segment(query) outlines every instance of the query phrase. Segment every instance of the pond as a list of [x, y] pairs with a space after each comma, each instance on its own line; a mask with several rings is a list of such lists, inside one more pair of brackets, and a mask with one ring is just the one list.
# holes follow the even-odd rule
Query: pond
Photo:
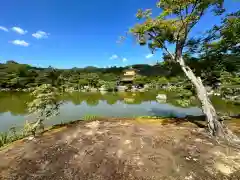
[[[156, 101], [156, 97], [158, 93], [154, 91], [142, 92], [132, 93], [128, 92], [118, 93], [81, 93], [83, 92], [67, 93], [60, 98], [65, 102], [61, 105], [59, 115], [46, 121], [46, 125], [50, 125], [57, 124], [80, 119], [87, 115], [91, 115], [107, 117], [125, 117], [148, 116], [172, 116], [183, 117], [187, 115], [195, 115], [197, 116], [202, 115], [202, 111], [198, 107], [198, 103], [192, 104], [191, 107], [184, 108], [177, 106], [172, 95], [168, 93], [168, 100], [164, 103]], [[22, 127], [26, 120], [31, 120], [27, 112], [27, 103], [31, 101], [31, 96], [27, 93], [13, 92], [15, 93], [5, 92], [0, 92], [0, 132], [5, 131], [12, 127]], [[217, 97], [213, 97], [212, 100], [217, 110], [231, 115], [239, 113], [240, 106], [237, 106], [231, 103], [226, 102]]]

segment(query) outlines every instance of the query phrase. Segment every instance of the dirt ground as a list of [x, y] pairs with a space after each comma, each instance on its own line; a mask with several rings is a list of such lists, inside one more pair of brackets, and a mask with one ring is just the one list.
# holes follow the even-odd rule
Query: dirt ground
[[208, 137], [204, 129], [195, 126], [177, 125], [170, 124], [164, 125], [156, 120], [144, 120], [144, 124], [140, 121], [121, 120], [101, 121], [84, 122], [80, 122], [70, 125], [49, 131], [33, 140], [23, 140], [16, 142], [0, 151], [0, 180], [7, 180], [94, 180], [197, 180], [223, 180], [225, 179], [240, 180], [240, 150], [223, 144], [220, 145]]

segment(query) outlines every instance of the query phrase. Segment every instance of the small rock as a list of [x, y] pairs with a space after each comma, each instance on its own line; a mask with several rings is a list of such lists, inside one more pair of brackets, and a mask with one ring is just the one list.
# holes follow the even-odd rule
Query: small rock
[[164, 94], [158, 94], [156, 97], [157, 100], [167, 100], [167, 96]]
[[201, 133], [207, 131], [203, 128], [198, 128], [197, 131]]
[[199, 160], [197, 158], [193, 158], [193, 162], [194, 160], [195, 162]]
[[88, 131], [84, 134], [87, 136], [91, 136], [95, 133], [91, 130], [89, 131]]
[[122, 157], [123, 151], [124, 150], [119, 149], [117, 152], [117, 157], [120, 158]]
[[186, 180], [192, 180], [193, 179], [192, 175], [188, 175], [190, 176], [186, 176], [185, 179]]
[[209, 142], [204, 143], [211, 146], [213, 146], [213, 143]]
[[203, 142], [203, 140], [199, 138], [197, 138], [196, 140], [195, 138], [195, 142]]
[[216, 163], [215, 166], [216, 169], [225, 175], [231, 175], [229, 174], [233, 173], [233, 169], [227, 165], [222, 163]]
[[143, 166], [145, 164], [141, 161], [140, 161], [136, 164], [139, 166]]
[[93, 129], [97, 129], [99, 126], [100, 122], [98, 121], [94, 121], [89, 123], [88, 124], [87, 122], [86, 127]]
[[131, 140], [125, 140], [124, 144], [126, 145], [131, 143]]
[[29, 142], [30, 141], [34, 140], [34, 136], [29, 136], [31, 137], [28, 137]]

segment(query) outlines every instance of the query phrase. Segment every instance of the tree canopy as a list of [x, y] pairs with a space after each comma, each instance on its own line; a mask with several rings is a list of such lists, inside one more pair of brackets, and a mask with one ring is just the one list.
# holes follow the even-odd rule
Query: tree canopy
[[[191, 31], [208, 10], [211, 10], [216, 15], [221, 15], [224, 11], [223, 4], [225, 0], [157, 0], [156, 7], [160, 9], [161, 13], [155, 17], [152, 16], [152, 9], [141, 10], [143, 9], [138, 10], [136, 17], [142, 21], [134, 26], [134, 27], [130, 29], [130, 33], [134, 35], [140, 45], [148, 45], [153, 54], [158, 49], [164, 50], [167, 56], [166, 60], [177, 63], [187, 78], [195, 89], [196, 95], [201, 104], [202, 110], [207, 120], [210, 133], [215, 136], [224, 137], [229, 137], [226, 139], [234, 139], [230, 132], [226, 129], [223, 126], [219, 121], [217, 113], [208, 96], [207, 90], [204, 85], [201, 76], [196, 73], [192, 67], [187, 64], [187, 60], [189, 60], [189, 52], [192, 52], [190, 48], [188, 53], [188, 46], [198, 49], [196, 41], [191, 35]], [[204, 43], [202, 47], [208, 47], [209, 45], [215, 47], [214, 54], [219, 54], [218, 50], [225, 55], [231, 51], [235, 52], [237, 48], [233, 48], [234, 44], [238, 43], [238, 36], [235, 42], [232, 37], [238, 33], [239, 23], [238, 13], [233, 13], [230, 18], [228, 16], [225, 20], [222, 28], [215, 27], [214, 29], [220, 29], [220, 37], [223, 38], [216, 41], [211, 41], [211, 43]], [[169, 48], [169, 43], [175, 46], [174, 52], [171, 52]], [[222, 46], [218, 47], [214, 44], [222, 44], [224, 42], [223, 49]], [[195, 50], [195, 57], [197, 52]], [[207, 38], [211, 40], [213, 38]], [[206, 76], [205, 72], [204, 76]]]

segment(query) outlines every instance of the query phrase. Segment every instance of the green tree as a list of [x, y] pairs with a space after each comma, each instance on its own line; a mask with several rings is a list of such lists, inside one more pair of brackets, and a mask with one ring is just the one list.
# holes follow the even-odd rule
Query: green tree
[[157, 80], [157, 84], [161, 86], [167, 85], [169, 82], [166, 77], [161, 77]]
[[221, 93], [222, 96], [228, 99], [238, 101], [240, 100], [240, 79], [239, 75], [235, 74], [232, 74], [228, 72], [222, 72], [220, 77], [221, 87], [220, 89]]
[[145, 76], [139, 75], [137, 75], [134, 80], [134, 84], [136, 85], [140, 85], [141, 86], [150, 82], [149, 80], [150, 79]]
[[101, 77], [102, 80], [107, 81], [117, 81], [118, 77], [118, 76], [112, 73], [105, 73], [107, 74], [103, 74]]
[[104, 89], [105, 87], [107, 91], [114, 91], [116, 88], [116, 82], [114, 81], [110, 82], [105, 82], [104, 85]]
[[79, 89], [81, 89], [85, 86], [89, 84], [88, 83], [87, 79], [79, 79], [78, 84], [79, 85]]
[[[194, 86], [197, 92], [197, 96], [201, 103], [203, 112], [205, 114], [209, 129], [210, 133], [215, 136], [226, 137], [231, 134], [226, 132], [219, 120], [216, 111], [211, 102], [207, 94], [207, 92], [202, 82], [201, 78], [196, 76], [193, 71], [186, 63], [184, 59], [184, 51], [187, 45], [190, 38], [189, 34], [194, 27], [199, 21], [203, 16], [208, 9], [212, 9], [216, 14], [221, 14], [223, 11], [222, 4], [223, 6], [223, 0], [177, 0], [157, 0], [157, 8], [159, 8], [162, 10], [160, 15], [155, 18], [151, 17], [152, 13], [150, 9], [144, 10], [139, 10], [136, 15], [138, 19], [142, 20], [143, 22], [134, 26], [129, 32], [134, 35], [138, 41], [140, 45], [147, 45], [154, 52], [158, 49], [162, 49], [166, 52], [169, 57], [169, 60], [178, 64], [186, 76], [191, 82]], [[172, 52], [168, 49], [167, 44], [175, 44], [175, 50], [176, 51]]]
[[57, 89], [49, 84], [43, 84], [35, 89], [31, 94], [33, 97], [34, 98], [33, 101], [28, 104], [28, 109], [30, 114], [36, 115], [37, 119], [38, 120], [30, 125], [32, 126], [29, 126], [29, 132], [30, 130], [34, 136], [38, 127], [44, 127], [44, 121], [49, 118], [58, 114], [59, 112], [59, 108], [61, 103], [62, 102], [58, 101], [59, 93]]
[[229, 14], [223, 19], [221, 26], [215, 26], [210, 32], [214, 33], [213, 34], [212, 37], [216, 40], [217, 37], [219, 41], [216, 43], [211, 43], [211, 45], [213, 44], [215, 49], [217, 48], [219, 53], [223, 53], [224, 52], [226, 53], [230, 51], [235, 54], [238, 55], [240, 55], [240, 16], [240, 9], [239, 11]]
[[44, 75], [44, 77], [48, 79], [50, 81], [49, 84], [53, 85], [51, 86], [56, 86], [57, 85], [58, 75], [59, 77], [59, 72], [55, 69], [51, 67], [50, 67], [46, 69]]
[[90, 86], [94, 87], [98, 87], [99, 75], [95, 73], [90, 73], [86, 75], [86, 78]]

